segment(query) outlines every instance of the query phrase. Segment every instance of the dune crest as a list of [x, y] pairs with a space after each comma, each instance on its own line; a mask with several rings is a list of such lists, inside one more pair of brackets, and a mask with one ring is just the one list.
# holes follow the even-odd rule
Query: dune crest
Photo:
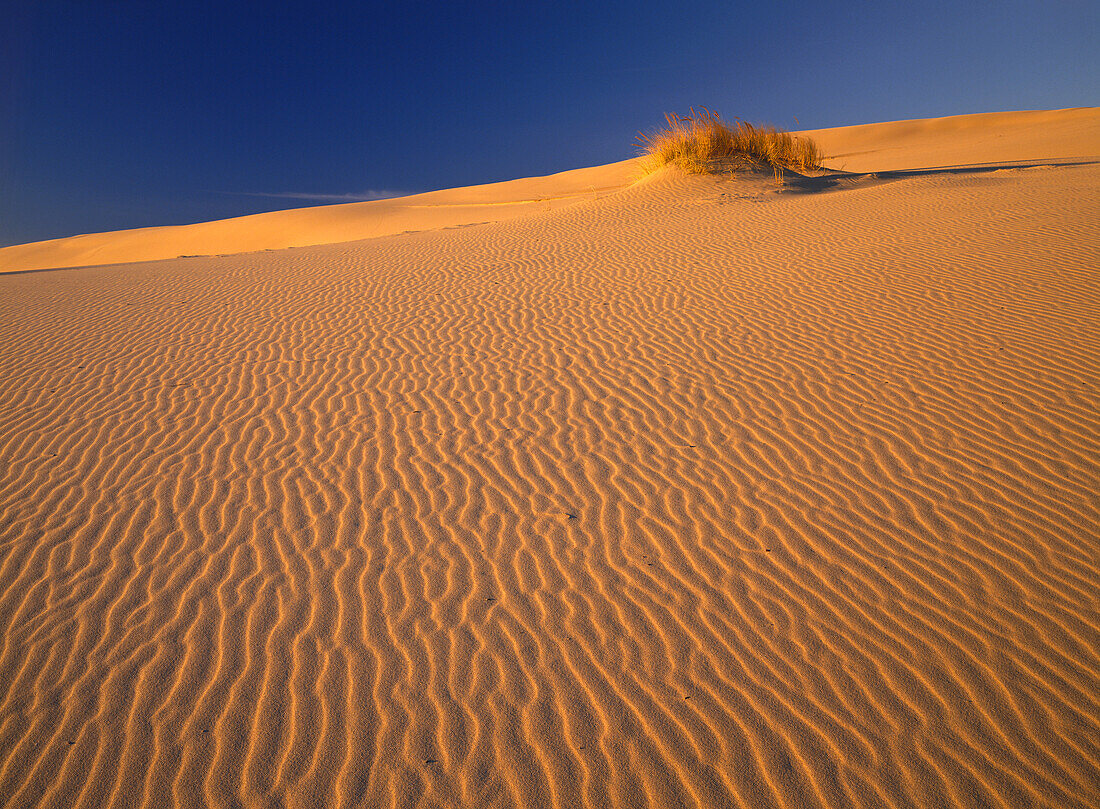
[[403, 233], [508, 220], [604, 195], [629, 184], [635, 172], [633, 159], [601, 166], [571, 170], [552, 175], [422, 193], [406, 197], [284, 210], [189, 225], [154, 227], [84, 235], [0, 248], [0, 272], [157, 260], [189, 256], [210, 256], [336, 243]]
[[867, 807], [1094, 807], [1100, 794], [1100, 561], [1096, 540], [1100, 470], [1100, 164], [1034, 160], [1015, 166], [836, 177], [787, 184], [662, 172], [617, 192], [499, 222], [280, 251], [6, 275], [0, 281], [0, 791], [5, 807]]
[[807, 131], [802, 134], [812, 137], [828, 153], [826, 164], [833, 168], [856, 172], [906, 170], [925, 168], [1018, 162], [1064, 160], [1083, 161], [1100, 159], [1100, 107], [977, 114], [851, 126]]
[[[566, 171], [546, 176], [430, 192], [401, 198], [286, 210], [189, 225], [156, 227], [76, 236], [0, 248], [0, 272], [159, 260], [188, 256], [211, 256], [337, 243], [409, 232], [510, 220], [594, 199], [630, 185], [639, 175], [638, 158], [606, 165]], [[1035, 160], [1100, 158], [1100, 107], [1063, 110], [998, 113], [864, 125], [795, 133], [812, 136], [828, 154], [827, 166], [852, 172], [885, 171]]]

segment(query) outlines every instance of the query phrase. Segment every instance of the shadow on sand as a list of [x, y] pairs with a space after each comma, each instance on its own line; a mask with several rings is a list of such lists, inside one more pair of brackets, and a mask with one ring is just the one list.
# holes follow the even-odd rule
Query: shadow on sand
[[848, 172], [837, 170], [818, 176], [808, 176], [789, 171], [784, 173], [782, 193], [818, 193], [833, 190], [841, 190], [855, 186], [862, 187], [880, 182], [887, 182], [914, 177], [938, 175], [977, 175], [1009, 170], [1018, 170], [1042, 167], [1057, 168], [1094, 165], [1100, 162], [1092, 159], [1068, 162], [1049, 161], [994, 163], [871, 172]]

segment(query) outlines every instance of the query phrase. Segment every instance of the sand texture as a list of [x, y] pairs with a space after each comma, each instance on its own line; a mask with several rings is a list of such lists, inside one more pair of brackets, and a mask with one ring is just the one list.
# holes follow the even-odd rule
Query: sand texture
[[[426, 230], [511, 220], [599, 198], [628, 186], [638, 178], [638, 160], [631, 159], [610, 164], [491, 184], [435, 191], [403, 198], [285, 210], [211, 222], [89, 234], [0, 248], [0, 272], [146, 261], [184, 257], [205, 257], [326, 244]], [[807, 131], [825, 150], [829, 168], [849, 173], [1001, 164], [1008, 162], [1062, 161], [1083, 162], [1100, 161], [1100, 107], [1062, 110], [997, 113], [914, 120]]]
[[606, 165], [568, 171], [545, 177], [534, 177], [484, 185], [434, 191], [401, 198], [294, 209], [189, 225], [155, 227], [61, 238], [0, 249], [0, 272], [97, 264], [127, 263], [183, 257], [203, 257], [334, 243], [425, 230], [510, 220], [536, 212], [552, 210], [586, 199], [595, 199], [631, 184], [637, 174], [636, 159]]
[[[878, 142], [895, 160], [877, 172], [774, 183], [770, 176], [724, 179], [662, 172], [642, 182], [495, 222], [278, 251], [4, 275], [0, 287], [0, 801], [6, 807], [1091, 807], [1100, 803], [1100, 193], [1100, 168], [1072, 137], [1017, 165], [908, 171], [958, 133], [945, 118], [909, 151]], [[1019, 148], [1010, 145], [968, 161], [987, 165]], [[870, 136], [854, 127], [852, 152]]]

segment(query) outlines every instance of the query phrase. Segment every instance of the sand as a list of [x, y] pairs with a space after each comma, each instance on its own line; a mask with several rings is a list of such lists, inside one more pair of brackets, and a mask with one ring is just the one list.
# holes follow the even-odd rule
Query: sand
[[637, 160], [631, 159], [608, 165], [574, 170], [547, 176], [430, 192], [401, 198], [294, 209], [189, 225], [157, 227], [69, 237], [0, 249], [0, 272], [145, 261], [184, 257], [201, 257], [326, 244], [426, 230], [503, 221], [552, 210], [584, 200], [593, 200], [631, 184], [637, 176]]
[[[416, 218], [407, 200], [281, 214], [285, 222], [380, 209], [405, 218], [403, 231], [352, 243], [7, 275], [0, 279], [0, 800], [6, 807], [1093, 807], [1100, 801], [1100, 164], [1096, 110], [1007, 115], [839, 129], [822, 136], [832, 153], [875, 151], [862, 156], [878, 173], [790, 181], [690, 177], [667, 171], [587, 195], [570, 184], [578, 173], [516, 183], [503, 206], [492, 188], [439, 193], [509, 213], [486, 224]], [[276, 213], [202, 227], [247, 245], [254, 223], [281, 221]], [[104, 256], [130, 250], [130, 234], [100, 238]], [[559, 205], [517, 202], [526, 182]], [[1051, 127], [1030, 160], [1035, 126]], [[623, 164], [588, 171], [612, 179]]]

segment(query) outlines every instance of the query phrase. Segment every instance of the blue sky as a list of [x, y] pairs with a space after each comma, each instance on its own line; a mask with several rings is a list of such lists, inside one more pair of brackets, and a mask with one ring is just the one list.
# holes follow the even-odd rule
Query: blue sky
[[665, 113], [703, 104], [723, 115], [795, 129], [990, 111], [1097, 105], [1100, 82], [1100, 4], [1093, 2], [646, 2], [232, 2], [125, 0], [0, 0], [0, 246], [95, 231], [209, 220], [250, 213], [538, 175], [630, 157], [636, 131], [656, 127]]

